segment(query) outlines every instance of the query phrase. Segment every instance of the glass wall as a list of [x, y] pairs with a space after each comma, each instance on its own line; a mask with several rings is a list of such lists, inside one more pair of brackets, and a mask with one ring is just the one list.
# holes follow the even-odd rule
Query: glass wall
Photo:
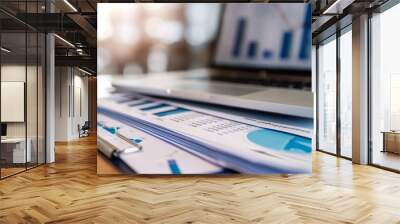
[[353, 157], [352, 156], [352, 37], [351, 26], [350, 26], [340, 32], [342, 33], [339, 39], [340, 45], [340, 55], [339, 59], [340, 63], [340, 108], [340, 152], [341, 156], [349, 158]]
[[[44, 67], [45, 63], [45, 38], [44, 34], [15, 18], [11, 14], [2, 12], [0, 14], [0, 45], [1, 49], [0, 66], [1, 95], [0, 100], [1, 141], [0, 148], [0, 178], [4, 178], [37, 166], [45, 162], [45, 71]], [[10, 1], [0, 2], [0, 7], [10, 9], [14, 9], [19, 13], [25, 12], [34, 13], [44, 10], [39, 5], [40, 1], [30, 1], [28, 5], [26, 1], [19, 1], [17, 3]]]
[[400, 170], [400, 79], [400, 65], [399, 61], [400, 43], [400, 31], [397, 24], [400, 20], [400, 3], [391, 8], [381, 13], [374, 14], [371, 20], [371, 76], [370, 119], [371, 123], [370, 128], [370, 136], [372, 144], [370, 159], [373, 164], [396, 170]]
[[1, 146], [1, 173], [2, 177], [11, 175], [22, 171], [26, 169], [26, 161], [29, 156], [29, 150], [27, 155], [26, 147], [30, 145], [26, 140], [26, 112], [25, 108], [26, 74], [26, 36], [25, 32], [12, 32], [8, 33], [2, 32], [1, 37], [1, 45], [2, 49], [1, 56], [1, 104], [0, 108], [1, 112], [1, 124], [2, 134], [0, 148]]
[[317, 54], [317, 76], [318, 94], [317, 111], [318, 131], [317, 146], [319, 150], [337, 155], [349, 159], [352, 157], [352, 28], [350, 24], [334, 35], [323, 41], [318, 45]]
[[336, 68], [336, 36], [332, 36], [332, 37], [320, 44], [317, 51], [318, 63], [318, 106], [318, 140], [317, 138], [318, 149], [324, 151], [331, 153], [336, 153], [336, 82], [337, 73]]

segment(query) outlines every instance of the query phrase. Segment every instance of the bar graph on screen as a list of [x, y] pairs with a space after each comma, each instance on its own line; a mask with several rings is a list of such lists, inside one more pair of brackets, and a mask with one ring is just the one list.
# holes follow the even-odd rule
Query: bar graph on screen
[[234, 57], [238, 57], [240, 56], [241, 48], [243, 40], [244, 34], [245, 34], [246, 22], [245, 18], [240, 18], [237, 23], [236, 34], [234, 38], [235, 38], [234, 45], [232, 49], [232, 56]]
[[240, 11], [229, 10], [236, 15], [229, 17], [231, 21], [224, 21], [218, 47], [216, 61], [217, 63], [230, 64], [270, 67], [279, 67], [288, 66], [297, 69], [307, 69], [310, 65], [311, 35], [311, 5], [307, 4], [289, 4], [289, 6], [281, 7], [279, 5], [267, 4], [270, 6], [261, 6], [254, 10], [254, 7], [248, 10], [242, 6]]
[[284, 32], [283, 35], [281, 49], [280, 56], [282, 59], [286, 59], [289, 58], [290, 54], [292, 41], [293, 33], [294, 32], [288, 31]]

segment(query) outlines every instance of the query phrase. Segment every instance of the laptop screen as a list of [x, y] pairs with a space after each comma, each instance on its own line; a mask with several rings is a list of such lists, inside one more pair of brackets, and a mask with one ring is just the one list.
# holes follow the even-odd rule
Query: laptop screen
[[1, 123], [1, 136], [7, 136], [7, 124], [3, 123]]
[[256, 3], [248, 4], [227, 4], [224, 10], [213, 63], [218, 66], [233, 67], [241, 67], [261, 69], [294, 70], [298, 70], [302, 71], [311, 70], [311, 61], [310, 57], [311, 51], [311, 5], [300, 3], [282, 3], [260, 4]]

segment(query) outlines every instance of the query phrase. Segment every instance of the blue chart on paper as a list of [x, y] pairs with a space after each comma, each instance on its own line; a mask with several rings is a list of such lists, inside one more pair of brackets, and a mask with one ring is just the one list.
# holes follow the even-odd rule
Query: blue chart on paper
[[266, 129], [257, 130], [250, 132], [247, 136], [248, 140], [260, 146], [271, 149], [276, 150], [281, 150], [289, 152], [300, 153], [311, 153], [312, 149], [311, 144], [311, 139], [282, 132]]

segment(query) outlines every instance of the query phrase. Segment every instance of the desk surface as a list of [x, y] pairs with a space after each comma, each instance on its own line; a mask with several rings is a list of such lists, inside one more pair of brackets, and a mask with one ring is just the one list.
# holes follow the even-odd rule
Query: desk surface
[[388, 134], [400, 134], [400, 131], [381, 131], [381, 133]]
[[[25, 138], [5, 138], [3, 139], [2, 137], [1, 142], [2, 143], [18, 143], [25, 142]], [[29, 138], [28, 137], [27, 141], [31, 140]]]

